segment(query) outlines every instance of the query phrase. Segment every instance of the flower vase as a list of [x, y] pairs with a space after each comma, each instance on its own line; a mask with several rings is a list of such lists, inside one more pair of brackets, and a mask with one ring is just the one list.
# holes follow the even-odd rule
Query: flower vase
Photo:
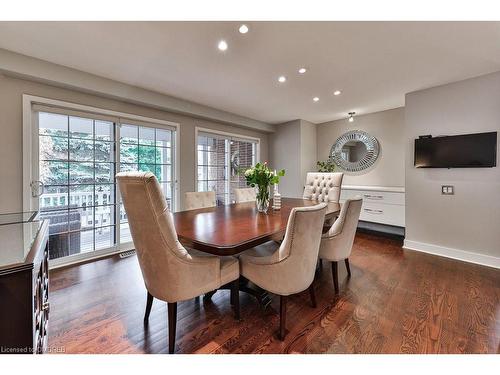
[[257, 186], [256, 189], [256, 206], [258, 211], [266, 214], [269, 208], [270, 199], [269, 186]]

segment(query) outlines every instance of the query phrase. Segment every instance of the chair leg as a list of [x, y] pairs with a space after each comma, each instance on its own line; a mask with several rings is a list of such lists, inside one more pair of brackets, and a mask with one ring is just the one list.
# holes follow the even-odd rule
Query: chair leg
[[339, 293], [338, 273], [338, 262], [334, 261], [332, 261], [332, 275], [335, 291], [335, 293]]
[[350, 267], [349, 260], [347, 257], [345, 260], [345, 263], [347, 271], [349, 277], [351, 276], [351, 272]]
[[280, 296], [280, 322], [279, 339], [283, 342], [286, 334], [286, 312], [287, 296]]
[[147, 300], [145, 313], [144, 318], [144, 323], [147, 325], [150, 314], [153, 302], [153, 297], [148, 291], [147, 293]]
[[235, 319], [239, 321], [240, 319], [240, 314], [239, 293], [239, 279], [235, 279], [231, 284], [231, 292], [230, 297], [234, 309]]
[[175, 303], [167, 303], [168, 315], [168, 320], [169, 342], [169, 354], [173, 354], [175, 350], [176, 332], [177, 310], [177, 302], [173, 302]]
[[315, 293], [314, 286], [314, 281], [310, 284], [309, 291], [311, 300], [311, 304], [313, 308], [316, 308], [317, 306]]

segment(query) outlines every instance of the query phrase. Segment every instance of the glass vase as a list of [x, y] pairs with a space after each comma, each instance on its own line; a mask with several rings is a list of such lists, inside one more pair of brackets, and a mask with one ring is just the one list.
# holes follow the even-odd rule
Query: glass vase
[[269, 186], [260, 186], [256, 187], [256, 206], [258, 211], [266, 214], [269, 208], [270, 198]]

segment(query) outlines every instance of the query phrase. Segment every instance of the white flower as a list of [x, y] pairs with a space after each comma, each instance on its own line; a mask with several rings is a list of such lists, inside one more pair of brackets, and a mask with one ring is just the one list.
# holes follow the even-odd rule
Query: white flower
[[251, 176], [249, 175], [253, 174], [253, 168], [249, 168], [251, 169], [247, 169], [244, 174], [245, 174], [246, 177]]

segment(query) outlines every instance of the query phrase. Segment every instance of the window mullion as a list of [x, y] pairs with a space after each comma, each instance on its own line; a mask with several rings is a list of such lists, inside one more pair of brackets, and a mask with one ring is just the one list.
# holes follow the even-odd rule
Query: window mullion
[[95, 138], [95, 120], [92, 121], [93, 127], [93, 161], [92, 159], [93, 165], [93, 204], [92, 202], [93, 208], [92, 210], [93, 214], [93, 226], [92, 230], [93, 238], [93, 246], [92, 248], [94, 252], [96, 249], [96, 199], [97, 195], [96, 186], [96, 166], [95, 159], [96, 161]]
[[[114, 179], [115, 199], [115, 223], [116, 227], [115, 232], [115, 242], [117, 246], [121, 246], [121, 195], [117, 187], [116, 178]], [[114, 134], [113, 132], [115, 142], [114, 146], [115, 173], [121, 170], [120, 138], [121, 122], [115, 122], [113, 128]]]

